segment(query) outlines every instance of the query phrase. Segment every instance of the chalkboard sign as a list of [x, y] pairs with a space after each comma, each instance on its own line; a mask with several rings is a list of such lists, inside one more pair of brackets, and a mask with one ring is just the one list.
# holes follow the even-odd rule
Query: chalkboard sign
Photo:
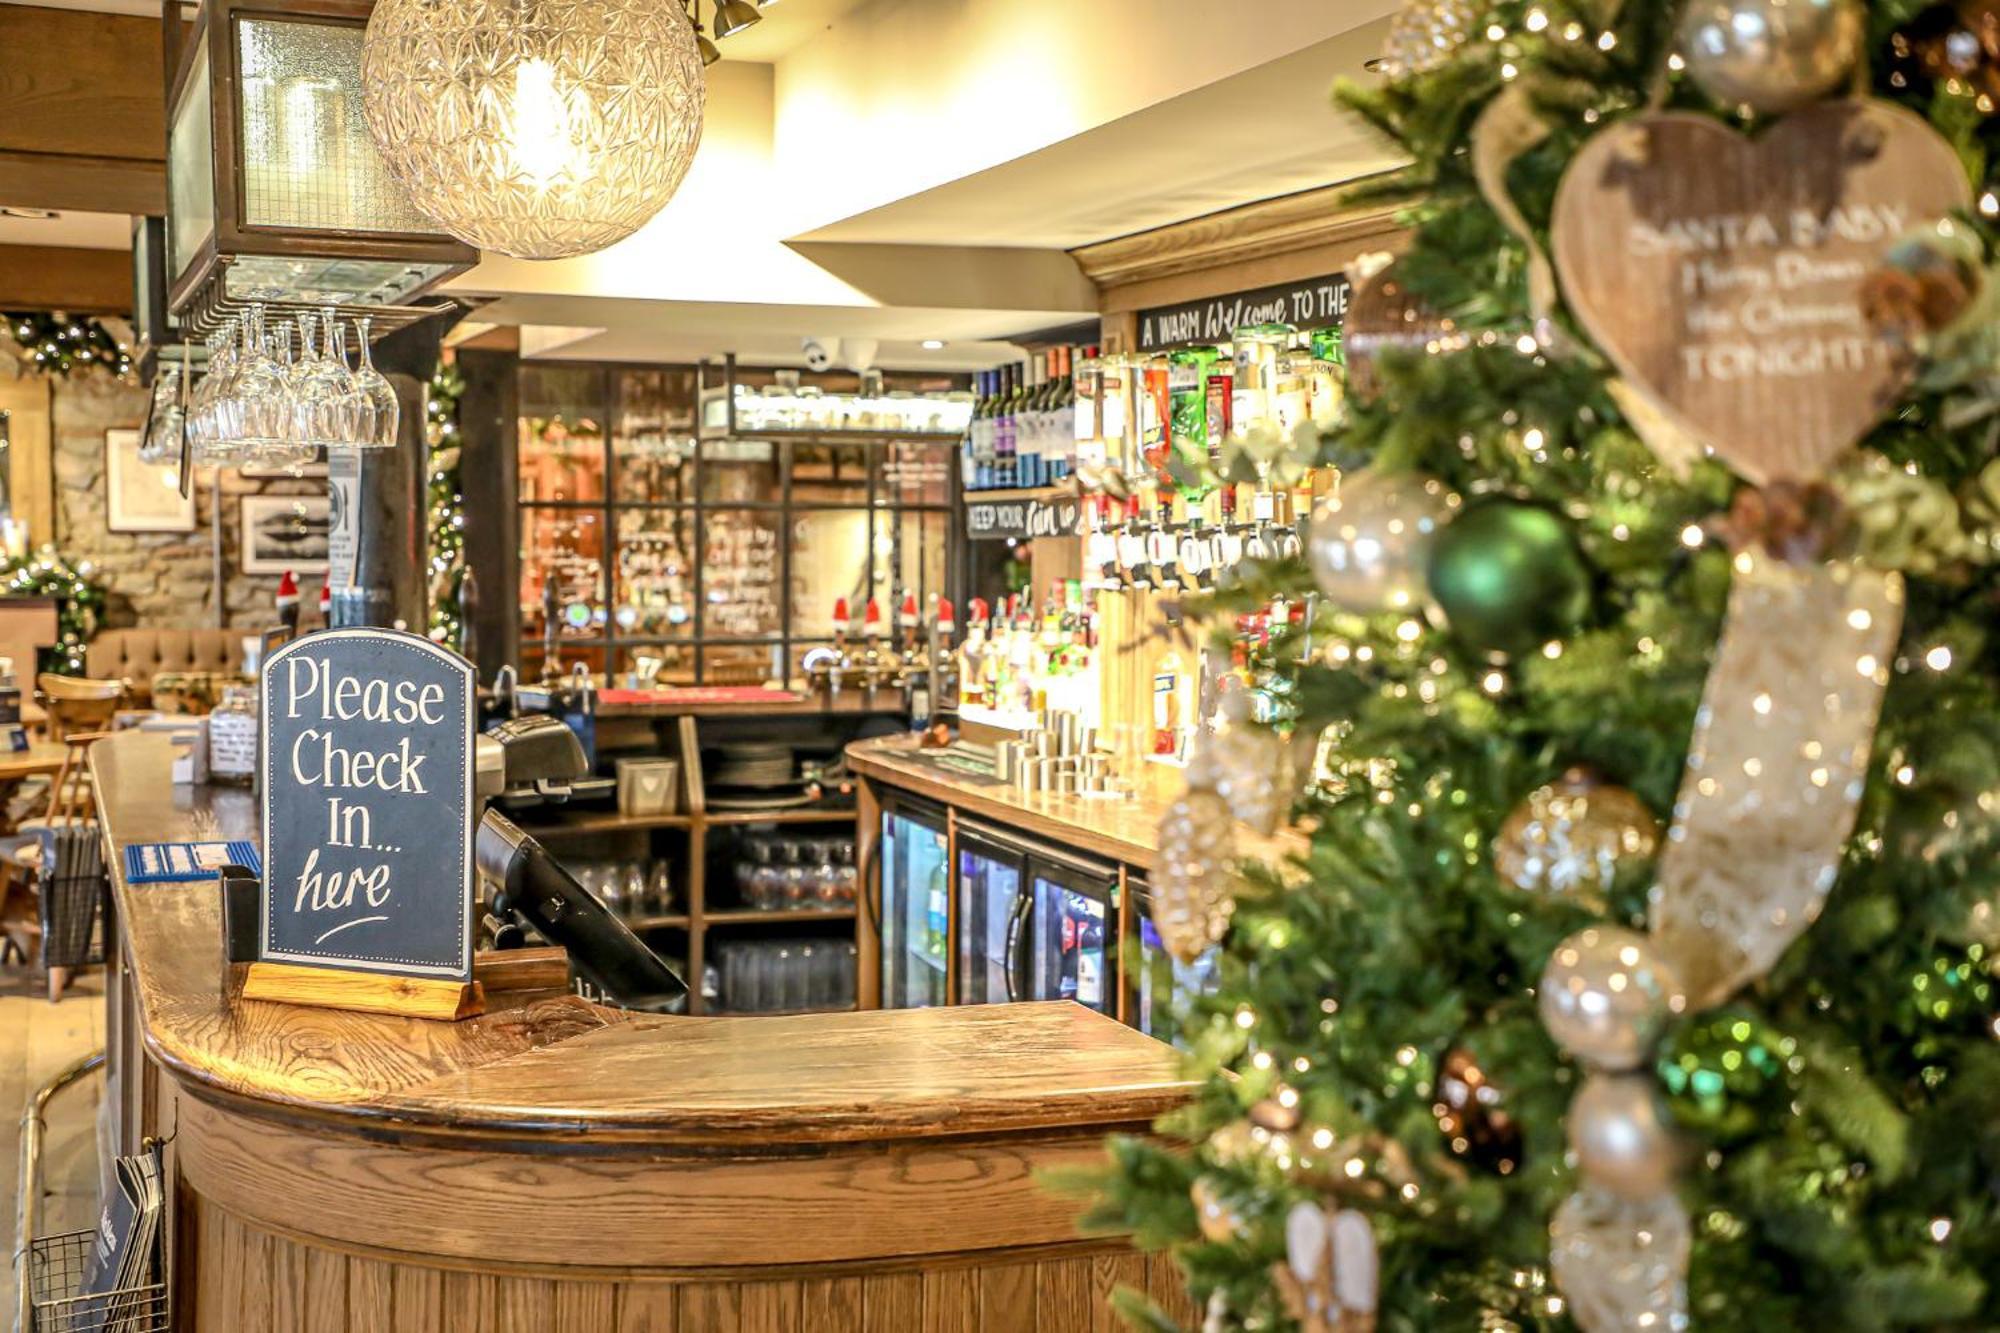
[[967, 532], [971, 540], [1028, 539], [1078, 535], [1081, 531], [1081, 502], [1076, 496], [1062, 496], [1050, 499], [1036, 497], [1006, 500], [970, 500], [967, 509]]
[[1267, 324], [1284, 324], [1302, 330], [1336, 327], [1343, 322], [1352, 292], [1351, 283], [1343, 273], [1141, 310], [1138, 315], [1138, 351], [1147, 352], [1230, 341], [1237, 330]]
[[261, 670], [262, 733], [265, 745], [263, 819], [265, 877], [260, 958], [274, 962], [465, 981], [470, 980], [474, 753], [474, 668], [455, 653], [414, 635], [378, 629], [342, 629], [307, 635], [268, 654]]

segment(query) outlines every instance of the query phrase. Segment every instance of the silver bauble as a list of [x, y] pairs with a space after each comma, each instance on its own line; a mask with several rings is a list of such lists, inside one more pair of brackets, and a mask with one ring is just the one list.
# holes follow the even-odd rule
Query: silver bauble
[[1337, 491], [1316, 504], [1308, 528], [1308, 559], [1318, 585], [1335, 608], [1357, 614], [1418, 611], [1424, 604], [1429, 550], [1434, 537], [1445, 525], [1457, 501], [1438, 480], [1413, 475], [1367, 472], [1343, 479]]
[[1678, 980], [1646, 936], [1616, 926], [1589, 927], [1568, 938], [1553, 951], [1540, 983], [1539, 1000], [1541, 1018], [1552, 1037], [1572, 1055], [1608, 1070], [1634, 1069], [1648, 1057], [1667, 1019], [1686, 1008], [1685, 994]]
[[1572, 1101], [1567, 1118], [1568, 1141], [1586, 1181], [1627, 1199], [1645, 1199], [1672, 1187], [1679, 1152], [1673, 1132], [1663, 1118], [1651, 1074], [1592, 1074]]
[[1775, 116], [1809, 104], [1838, 89], [1849, 75], [1862, 48], [1866, 24], [1859, 0], [1690, 0], [1680, 27], [1681, 53], [1690, 76], [1707, 95], [1722, 105]]
[[1690, 1219], [1676, 1196], [1669, 1191], [1635, 1202], [1588, 1186], [1571, 1195], [1557, 1210], [1550, 1227], [1552, 1273], [1576, 1324], [1587, 1333], [1671, 1333], [1688, 1328], [1686, 1281], [1692, 1243]]

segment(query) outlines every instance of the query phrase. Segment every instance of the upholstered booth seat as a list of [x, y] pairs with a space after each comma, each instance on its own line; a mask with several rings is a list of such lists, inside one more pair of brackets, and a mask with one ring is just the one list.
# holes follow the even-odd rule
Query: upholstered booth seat
[[87, 651], [88, 675], [98, 679], [123, 679], [129, 682], [133, 706], [149, 706], [152, 701], [152, 686], [155, 675], [184, 673], [230, 675], [242, 670], [245, 630], [209, 628], [135, 628], [103, 631], [94, 638]]

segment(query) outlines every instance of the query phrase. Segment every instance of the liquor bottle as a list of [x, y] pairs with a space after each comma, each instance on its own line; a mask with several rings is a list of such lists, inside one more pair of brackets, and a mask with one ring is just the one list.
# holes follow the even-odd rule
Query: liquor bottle
[[1105, 464], [1120, 470], [1129, 480], [1137, 477], [1131, 438], [1133, 383], [1134, 368], [1128, 359], [1108, 356], [1100, 361], [1098, 371], [1100, 434]]
[[984, 413], [986, 405], [986, 376], [983, 371], [974, 374], [974, 404], [962, 449], [962, 482], [969, 492], [986, 489], [984, 446]]
[[974, 597], [968, 603], [967, 633], [959, 653], [959, 706], [961, 710], [985, 706], [989, 703], [984, 692], [986, 681], [986, 658], [988, 650], [988, 605], [983, 599]]
[[1014, 368], [1008, 367], [998, 372], [999, 386], [994, 410], [995, 428], [995, 484], [997, 488], [1010, 489], [1017, 485], [1015, 471], [1016, 445], [1016, 417], [1017, 397]]
[[1056, 349], [1057, 365], [1050, 407], [1050, 440], [1055, 452], [1053, 481], [1061, 482], [1073, 474], [1076, 445], [1074, 424], [1076, 392], [1073, 370], [1074, 347], [1063, 346]]
[[983, 391], [980, 407], [981, 435], [981, 489], [996, 489], [999, 485], [999, 440], [998, 436], [999, 380], [998, 372], [990, 371], [983, 374]]
[[1031, 355], [1022, 365], [1022, 389], [1016, 416], [1016, 438], [1018, 459], [1016, 484], [1023, 488], [1034, 488], [1042, 485], [1043, 420], [1041, 412], [1041, 397], [1044, 390], [1044, 360], [1038, 355]]
[[1048, 486], [1057, 481], [1062, 445], [1057, 430], [1056, 408], [1059, 391], [1060, 356], [1058, 348], [1051, 348], [1041, 355], [1041, 384], [1037, 399], [1036, 412], [1037, 420], [1039, 485]]

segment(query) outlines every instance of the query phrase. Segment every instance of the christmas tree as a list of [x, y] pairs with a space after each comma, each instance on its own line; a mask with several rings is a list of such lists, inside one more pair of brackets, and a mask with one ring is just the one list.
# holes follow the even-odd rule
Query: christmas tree
[[[1340, 490], [1315, 510], [1304, 559], [1250, 565], [1204, 608], [1218, 622], [1279, 597], [1317, 609], [1272, 655], [1261, 728], [1238, 706], [1190, 770], [1190, 791], [1162, 828], [1161, 931], [1184, 959], [1219, 948], [1220, 990], [1193, 1003], [1181, 1027], [1202, 1092], [1151, 1141], [1118, 1141], [1090, 1219], [1174, 1252], [1210, 1328], [1339, 1330], [2000, 1329], [2000, 649], [1990, 632], [2000, 591], [2000, 206], [1989, 166], [2000, 143], [2000, 8], [1986, 0], [1692, 0], [1688, 2], [1418, 0], [1397, 18], [1381, 85], [1337, 94], [1411, 159], [1388, 189], [1408, 192], [1411, 244], [1356, 297], [1347, 344], [1356, 379], [1343, 417], [1282, 444], [1289, 466], [1338, 466]], [[1232, 822], [1267, 821], [1274, 783], [1310, 837], [1295, 863], [1229, 865]], [[1127, 1296], [1136, 1327], [1173, 1328], [1163, 1312]]]

